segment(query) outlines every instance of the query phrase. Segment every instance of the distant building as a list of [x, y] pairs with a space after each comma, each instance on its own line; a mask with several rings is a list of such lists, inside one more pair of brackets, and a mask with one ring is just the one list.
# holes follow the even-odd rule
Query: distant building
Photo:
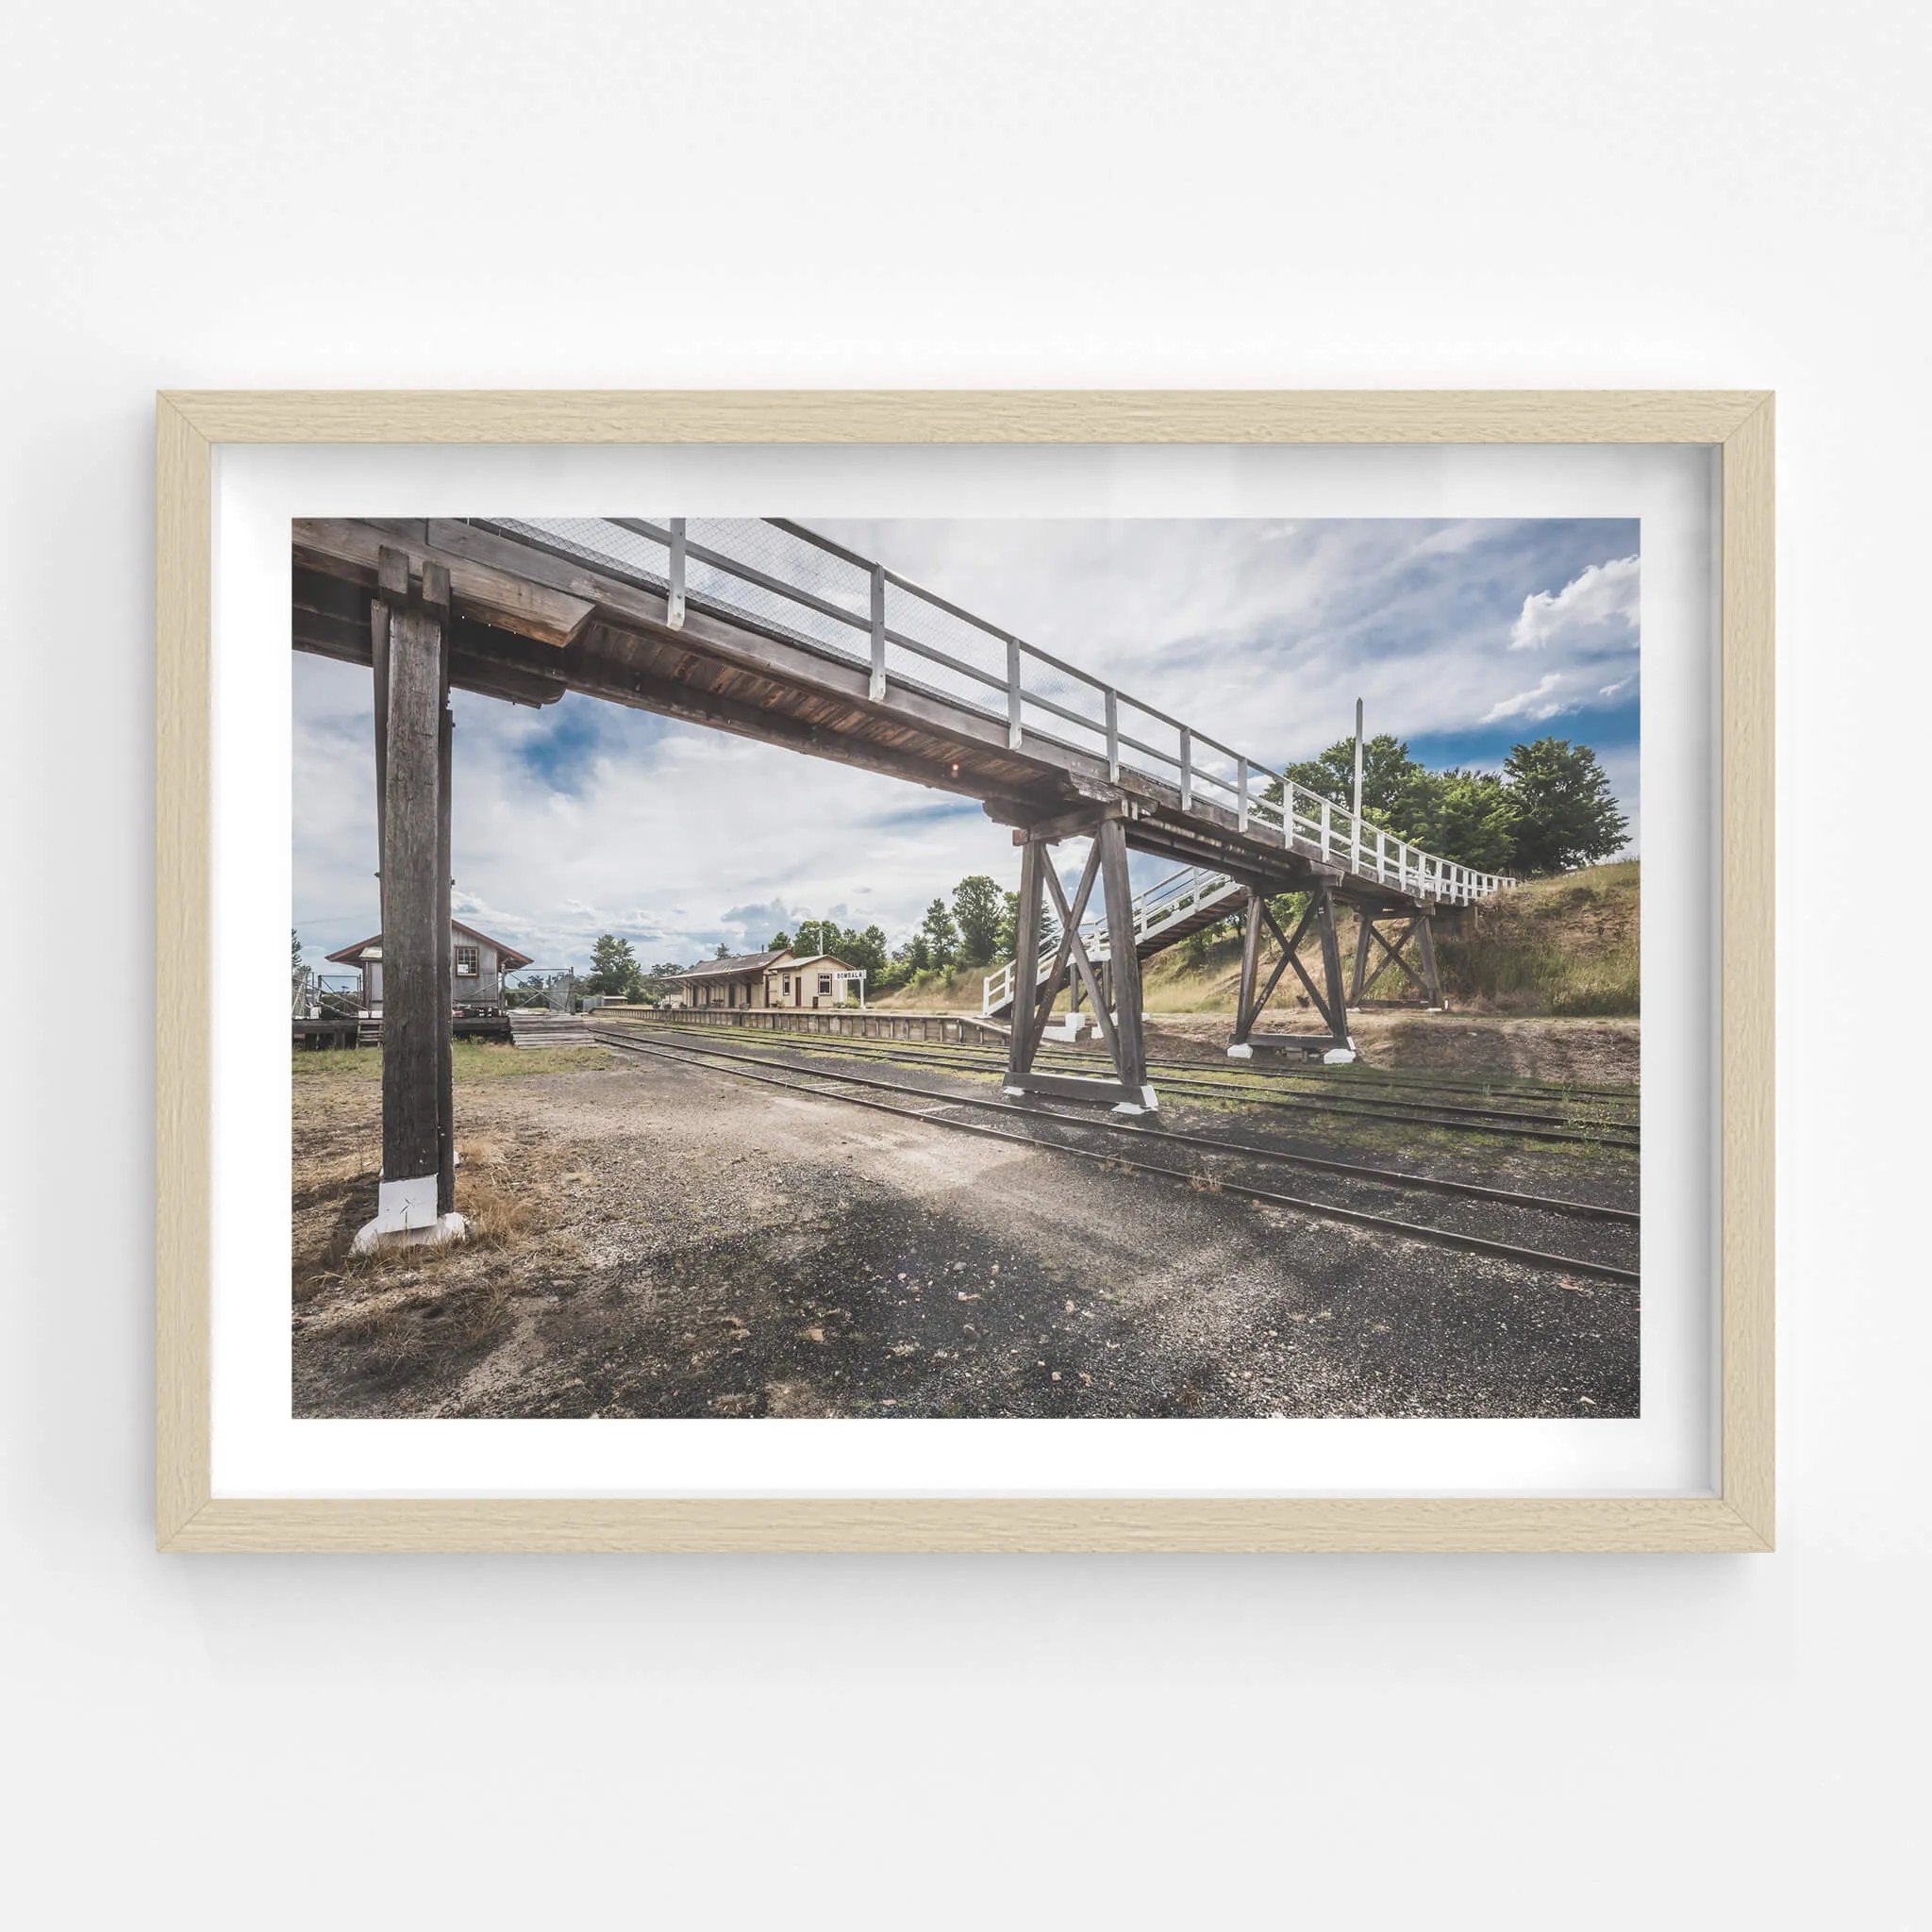
[[702, 962], [678, 975], [676, 998], [681, 1006], [756, 1009], [827, 1008], [845, 1005], [849, 990], [856, 990], [862, 1006], [865, 974], [831, 954], [822, 954], [800, 958], [785, 949]]
[[[533, 958], [460, 923], [452, 921], [451, 971], [451, 1009], [500, 1010], [504, 1004], [502, 976], [531, 965]], [[380, 1017], [383, 1008], [381, 934], [377, 935], [325, 956], [330, 961], [358, 970], [361, 976], [360, 1010], [367, 1017]]]

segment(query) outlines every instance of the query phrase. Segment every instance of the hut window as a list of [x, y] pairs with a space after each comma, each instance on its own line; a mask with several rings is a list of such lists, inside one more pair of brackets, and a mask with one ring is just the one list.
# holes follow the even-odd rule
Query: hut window
[[478, 949], [475, 946], [458, 945], [454, 949], [455, 966], [455, 976], [479, 976]]
[[832, 979], [830, 974], [819, 975], [818, 984], [818, 991], [821, 995], [829, 995], [832, 991]]

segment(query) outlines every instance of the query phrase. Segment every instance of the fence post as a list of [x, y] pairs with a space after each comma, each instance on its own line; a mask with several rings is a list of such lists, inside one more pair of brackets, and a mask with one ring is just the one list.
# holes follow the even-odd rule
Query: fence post
[[869, 696], [874, 703], [884, 698], [885, 691], [885, 575], [883, 566], [875, 563], [871, 570], [871, 666]]
[[674, 517], [670, 522], [671, 535], [666, 624], [671, 628], [682, 628], [686, 613], [686, 519]]

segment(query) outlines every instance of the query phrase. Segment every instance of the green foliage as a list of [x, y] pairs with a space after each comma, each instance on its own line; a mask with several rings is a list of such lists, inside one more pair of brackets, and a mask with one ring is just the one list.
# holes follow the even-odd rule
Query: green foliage
[[728, 944], [722, 941], [716, 945], [712, 956], [713, 959], [723, 959], [734, 957]]
[[652, 966], [648, 976], [654, 978], [671, 977], [681, 974], [685, 969], [679, 962], [660, 961]]
[[[1361, 808], [1365, 816], [1399, 832], [1395, 820], [1404, 810], [1421, 780], [1428, 776], [1424, 767], [1408, 758], [1407, 742], [1386, 733], [1364, 741], [1364, 767]], [[1325, 798], [1346, 810], [1353, 807], [1354, 741], [1352, 737], [1330, 745], [1315, 759], [1288, 766], [1286, 775], [1294, 783]], [[1272, 783], [1266, 794], [1278, 802], [1281, 788]]]
[[[1399, 838], [1451, 861], [1480, 871], [1540, 874], [1597, 862], [1621, 850], [1629, 830], [1592, 750], [1551, 738], [1513, 747], [1501, 774], [1460, 768], [1432, 773], [1409, 757], [1407, 742], [1386, 733], [1365, 741], [1362, 808], [1365, 819]], [[1354, 741], [1346, 738], [1330, 745], [1318, 758], [1288, 767], [1290, 780], [1346, 810], [1352, 798]], [[1263, 796], [1278, 804], [1282, 788], [1272, 782]]]
[[800, 922], [791, 949], [800, 958], [808, 958], [821, 954], [838, 955], [842, 935], [841, 929], [835, 921], [807, 920]]
[[641, 993], [641, 971], [630, 942], [608, 933], [600, 936], [593, 944], [591, 956], [592, 970], [581, 984], [584, 991], [614, 998], [628, 998], [634, 993]]
[[1406, 827], [1400, 835], [1429, 852], [1481, 872], [1499, 873], [1509, 871], [1516, 860], [1521, 801], [1498, 774], [1457, 768], [1430, 775], [1428, 783], [1418, 788], [1406, 817]]
[[964, 965], [984, 965], [993, 958], [999, 940], [1004, 908], [1002, 891], [991, 877], [980, 874], [962, 878], [953, 891], [953, 908], [959, 935], [959, 962]]
[[1628, 821], [1618, 808], [1607, 779], [1591, 747], [1548, 737], [1513, 748], [1504, 766], [1518, 807], [1513, 865], [1524, 874], [1552, 874], [1600, 861], [1621, 849], [1628, 837]]
[[1004, 960], [1017, 957], [1020, 898], [1017, 891], [1008, 891], [1003, 893], [1002, 912], [995, 941], [995, 958]]
[[792, 950], [793, 942], [790, 935], [781, 930], [769, 941], [766, 950], [775, 952]]
[[936, 897], [928, 907], [921, 930], [930, 965], [941, 969], [951, 965], [958, 948], [958, 933], [943, 897]]

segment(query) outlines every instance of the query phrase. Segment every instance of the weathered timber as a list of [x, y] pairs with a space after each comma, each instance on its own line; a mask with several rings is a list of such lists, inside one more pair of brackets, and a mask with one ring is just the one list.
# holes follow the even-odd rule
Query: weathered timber
[[1138, 1110], [1143, 1104], [1143, 1086], [1099, 1076], [1085, 1076], [1034, 1072], [1025, 1074], [1023, 1090], [1028, 1094], [1133, 1107]]
[[531, 581], [525, 574], [504, 570], [473, 558], [442, 553], [429, 543], [410, 541], [407, 534], [387, 531], [370, 522], [345, 519], [297, 519], [293, 527], [293, 544], [298, 562], [375, 571], [382, 547], [401, 547], [420, 568], [428, 563], [447, 572], [456, 607], [501, 627], [558, 647], [569, 643], [591, 613], [593, 600]]
[[1140, 1105], [1146, 1079], [1140, 966], [1136, 945], [1124, 821], [1117, 815], [1103, 818], [1094, 838], [1104, 885], [1109, 941], [1108, 973], [1117, 1041], [1116, 1066], [1123, 1086], [1131, 1090], [1131, 1103]]
[[441, 716], [443, 709], [441, 623], [419, 599], [391, 612], [388, 723], [383, 847], [383, 1180], [391, 1184], [440, 1175], [441, 1121], [440, 1036], [448, 1029], [448, 980], [440, 968], [449, 922], [447, 871], [441, 864]]
[[424, 602], [436, 621], [439, 647], [437, 828], [436, 891], [437, 895], [438, 984], [441, 991], [437, 1019], [438, 1172], [438, 1214], [450, 1214], [455, 1208], [455, 1152], [453, 1077], [453, 1040], [448, 989], [452, 986], [452, 787], [454, 718], [449, 703], [449, 670], [451, 637], [448, 575], [438, 565], [426, 561], [424, 567]]
[[1038, 972], [1041, 865], [1051, 861], [1043, 846], [1028, 843], [1022, 852], [1016, 939], [1016, 990], [1008, 1048], [1008, 1085], [1019, 1087], [1031, 1064], [1034, 1049], [1035, 990]]

